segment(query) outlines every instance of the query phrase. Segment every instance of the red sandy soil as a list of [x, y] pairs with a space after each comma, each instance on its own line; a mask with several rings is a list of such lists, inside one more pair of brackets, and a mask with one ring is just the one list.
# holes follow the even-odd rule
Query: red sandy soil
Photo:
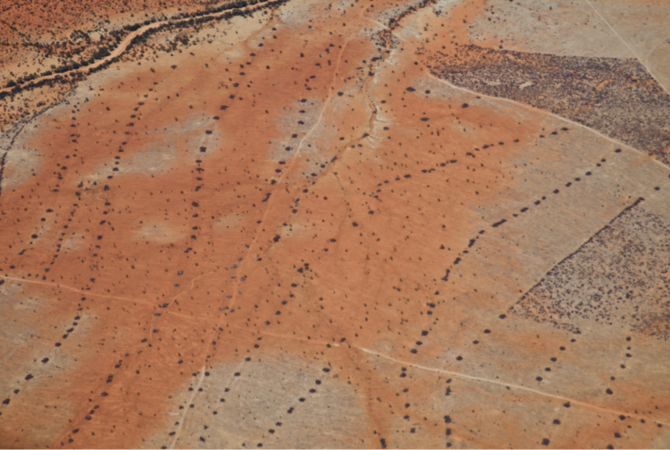
[[[389, 62], [389, 49], [359, 31], [375, 26], [376, 12], [396, 6], [392, 1], [355, 2], [344, 14], [315, 1], [311, 21], [286, 26], [277, 12], [226, 61], [215, 47], [196, 45], [157, 60], [128, 64], [90, 101], [45, 117], [27, 144], [43, 154], [36, 176], [1, 193], [0, 269], [7, 298], [35, 300], [39, 305], [20, 310], [3, 304], [7, 327], [15, 327], [23, 342], [0, 353], [4, 363], [0, 447], [118, 448], [173, 444], [179, 437], [172, 424], [188, 416], [168, 416], [176, 392], [218, 364], [288, 354], [332, 369], [326, 375], [357, 387], [364, 433], [348, 437], [351, 447], [539, 447], [546, 437], [552, 447], [602, 447], [620, 441], [613, 433], [624, 433], [626, 447], [667, 445], [670, 403], [654, 389], [655, 375], [619, 384], [614, 396], [603, 395], [611, 374], [583, 366], [589, 350], [611, 351], [610, 345], [590, 337], [579, 351], [568, 332], [498, 318], [507, 308], [484, 277], [469, 274], [443, 281], [446, 271], [480, 229], [491, 230], [492, 212], [523, 181], [516, 167], [522, 157], [551, 162], [552, 155], [529, 154], [529, 144], [561, 127], [541, 113], [527, 114], [525, 120], [460, 92], [439, 93], [441, 83], [427, 76], [426, 56], [467, 43], [467, 23], [486, 2], [466, 2], [442, 16], [425, 13], [431, 32], [397, 41]], [[161, 136], [201, 115], [210, 121], [169, 141], [177, 156], [160, 170], [98, 177], [91, 175], [154, 145], [165, 146]], [[68, 17], [64, 29], [79, 28], [103, 16], [129, 11], [156, 11], [173, 5], [153, 3], [85, 5], [95, 18], [50, 3], [49, 17]], [[535, 384], [535, 376], [559, 352], [570, 391]], [[245, 446], [291, 446], [291, 438], [278, 431], [269, 436], [250, 436]], [[221, 136], [220, 145], [190, 154], [184, 140], [204, 138], [209, 130]], [[10, 24], [30, 14], [36, 28], [45, 21], [26, 7], [14, 7]], [[593, 379], [598, 392], [578, 388], [584, 369]], [[434, 405], [444, 400], [448, 387], [460, 398], [450, 407]], [[224, 446], [225, 442], [178, 441], [177, 446]], [[635, 336], [638, 347], [662, 345], [651, 337]], [[259, 409], [257, 413], [292, 420], [284, 411]], [[509, 290], [524, 291], [530, 287], [509, 277]], [[141, 230], [158, 225], [154, 238]], [[481, 384], [458, 373], [490, 380]], [[311, 408], [309, 399], [294, 408]], [[413, 20], [410, 14], [394, 32]], [[444, 368], [443, 374], [420, 368]], [[529, 389], [505, 389], [507, 383]], [[550, 421], [560, 416], [561, 429]], [[187, 414], [201, 418], [196, 407]], [[329, 446], [326, 438], [314, 446]]]
[[20, 0], [9, 3], [2, 7], [2, 19], [0, 29], [0, 35], [6, 44], [37, 42], [44, 40], [68, 38], [74, 30], [85, 30], [108, 20], [114, 22], [122, 17], [135, 18], [137, 22], [143, 20], [147, 16], [179, 8], [184, 12], [203, 9], [212, 3], [205, 1], [188, 1], [182, 2], [168, 1], [106, 1], [90, 2], [62, 0], [41, 4], [34, 2]]

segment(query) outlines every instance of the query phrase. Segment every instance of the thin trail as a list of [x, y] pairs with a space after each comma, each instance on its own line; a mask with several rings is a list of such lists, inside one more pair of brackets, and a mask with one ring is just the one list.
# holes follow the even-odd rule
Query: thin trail
[[633, 55], [646, 70], [655, 80], [668, 95], [670, 95], [670, 91], [666, 88], [654, 74], [647, 65], [627, 42], [613, 27], [601, 14], [589, 0], [585, 0], [589, 5], [598, 16], [609, 28], [621, 41], [630, 51]]
[[[390, 52], [379, 61], [370, 63], [368, 70], [368, 74], [361, 88], [361, 93], [367, 103], [370, 110], [370, 115], [367, 124], [367, 131], [360, 136], [352, 139], [342, 146], [342, 151], [336, 156], [341, 157], [347, 149], [359, 143], [367, 138], [379, 141], [383, 140], [371, 134], [374, 129], [374, 124], [377, 120], [379, 109], [368, 92], [368, 84], [375, 79], [377, 71], [381, 64], [387, 62], [391, 50], [386, 50]], [[362, 7], [358, 17], [381, 26], [384, 29], [378, 33], [381, 35], [387, 31], [391, 36], [395, 36], [394, 32], [394, 27], [402, 26], [396, 21], [393, 28], [369, 17], [365, 16], [366, 8]], [[342, 191], [345, 190], [338, 175], [334, 170], [335, 164], [330, 164], [323, 173], [323, 175], [333, 173]], [[387, 42], [382, 38], [385, 43], [385, 48], [390, 48]], [[405, 41], [402, 37], [396, 36], [400, 41]]]
[[[332, 98], [335, 82], [338, 72], [342, 56], [350, 40], [346, 40], [339, 53], [337, 61], [334, 69], [333, 76], [330, 86], [329, 92], [316, 122], [312, 128], [305, 134], [299, 143], [295, 153], [291, 158], [287, 165], [286, 169], [282, 172], [276, 183], [277, 187], [274, 189], [273, 194], [280, 188], [284, 179], [294, 164], [300, 154], [303, 145], [305, 141], [320, 124], [325, 111], [328, 107]], [[272, 194], [268, 200], [268, 204], [257, 228], [251, 243], [248, 248], [246, 255], [243, 260], [243, 264], [246, 264], [250, 257], [256, 247], [261, 232], [274, 203], [276, 196]], [[235, 283], [235, 287], [232, 293], [232, 297], [229, 303], [229, 308], [234, 307], [238, 295], [240, 279], [238, 278]]]
[[[187, 405], [191, 405], [195, 399], [203, 382], [205, 377], [206, 365], [202, 366], [200, 377], [196, 386], [194, 387], [193, 392], [188, 402], [177, 428], [175, 432], [174, 438], [170, 446], [170, 449], [174, 449], [180, 436], [180, 433], [186, 420], [188, 415], [188, 412], [191, 408]], [[243, 360], [231, 373], [226, 382], [225, 386], [231, 386], [231, 379], [234, 383], [233, 373], [239, 372], [240, 368], [245, 364]]]
[[556, 394], [552, 394], [535, 389], [485, 378], [465, 374], [448, 370], [434, 368], [399, 360], [389, 356], [361, 347], [355, 347], [362, 352], [404, 365], [418, 369], [436, 373], [439, 373], [474, 381], [492, 384], [508, 388], [529, 392], [538, 395], [558, 400], [590, 409], [610, 414], [629, 416], [652, 421], [658, 424], [666, 425], [670, 425], [670, 422], [666, 422], [653, 419], [647, 416], [601, 407], [572, 398]]
[[447, 81], [435, 76], [431, 72], [426, 72], [427, 76], [452, 88], [458, 90], [477, 96], [485, 97], [490, 99], [515, 105], [534, 112], [545, 114], [560, 120], [579, 127], [597, 135], [617, 145], [628, 149], [641, 155], [646, 160], [650, 160], [654, 163], [664, 168], [665, 170], [670, 171], [670, 167], [654, 158], [651, 157], [646, 153], [636, 148], [622, 142], [616, 140], [594, 129], [546, 110], [537, 108], [517, 101], [502, 97], [497, 97], [488, 95], [455, 85]]
[[[290, 163], [291, 165], [299, 155], [305, 141], [320, 124], [326, 109], [329, 105], [333, 95], [335, 81], [339, 72], [338, 72], [342, 56], [350, 40], [346, 40], [339, 53], [338, 56], [330, 86], [329, 92], [316, 122], [312, 128], [303, 136]], [[279, 181], [281, 182], [288, 170], [283, 172]]]
[[665, 36], [658, 44], [654, 45], [650, 51], [647, 54], [645, 59], [647, 64], [649, 64], [649, 59], [651, 56], [657, 49], [659, 47], [665, 43], [670, 43], [670, 36]]
[[[326, 109], [329, 105], [333, 94], [334, 86], [343, 52], [344, 52], [349, 41], [347, 40], [340, 51], [334, 70], [329, 92], [317, 121], [300, 142], [295, 154], [292, 157], [287, 168], [281, 175], [277, 183], [276, 191], [294, 163], [301, 150], [303, 144], [305, 140], [319, 125]], [[243, 261], [246, 263], [254, 250], [263, 226], [267, 218], [268, 213], [272, 206], [273, 200], [276, 196], [272, 195], [268, 202], [268, 205], [262, 217], [261, 222], [258, 226], [251, 244]], [[202, 383], [207, 365], [207, 352], [205, 352], [205, 360], [201, 369], [201, 374], [199, 382], [192, 395], [189, 404], [191, 404], [195, 398]], [[180, 434], [180, 432], [187, 417], [189, 408], [186, 408], [175, 434], [175, 437], [170, 447], [174, 449]], [[240, 279], [238, 278], [235, 285], [231, 300], [228, 308], [233, 309], [238, 294]], [[212, 331], [207, 342], [211, 342], [211, 336], [216, 331]], [[238, 367], [238, 369], [244, 364], [242, 363]], [[211, 344], [207, 344], [208, 349]], [[284, 337], [278, 335], [275, 337]]]
[[208, 272], [201, 275], [192, 279], [191, 282], [191, 286], [188, 288], [182, 291], [176, 295], [169, 301], [167, 306], [170, 306], [177, 298], [193, 289], [196, 281], [207, 276], [216, 272], [215, 270]]
[[[177, 298], [186, 293], [187, 293], [193, 289], [196, 281], [202, 278], [216, 272], [214, 271], [210, 271], [192, 279], [190, 287], [182, 291], [176, 295], [163, 307], [166, 308], [176, 301]], [[154, 324], [156, 315], [152, 315], [149, 330], [149, 341], [153, 336]], [[189, 317], [184, 314], [176, 312], [170, 312], [180, 317]]]
[[113, 299], [131, 302], [135, 304], [139, 303], [151, 306], [154, 306], [152, 302], [144, 299], [135, 299], [126, 297], [102, 294], [100, 294], [89, 291], [79, 289], [66, 285], [55, 283], [36, 280], [28, 280], [4, 275], [0, 275], [0, 278], [16, 282], [40, 285], [54, 287], [59, 289], [63, 289], [93, 297], [97, 297]]
[[183, 427], [183, 425], [187, 417], [189, 409], [190, 409], [188, 405], [192, 404], [205, 377], [205, 367], [203, 367], [197, 384], [193, 390], [193, 393], [190, 398], [185, 408], [180, 421], [176, 430], [175, 431], [174, 439], [170, 445], [170, 449], [175, 448], [177, 441], [180, 437], [180, 433]]
[[360, 16], [364, 18], [366, 20], [370, 22], [375, 24], [384, 29], [386, 28], [386, 25], [374, 19], [367, 17], [363, 17], [363, 15], [361, 12]]
[[[135, 307], [139, 304], [154, 308], [157, 305], [153, 302], [145, 299], [137, 298], [131, 298], [119, 296], [94, 293], [92, 292], [79, 289], [66, 285], [35, 280], [29, 280], [8, 276], [0, 275], [1, 278], [14, 282], [40, 285], [58, 288], [85, 295], [89, 297], [94, 297], [118, 300], [133, 304]], [[175, 311], [169, 313], [173, 315], [188, 319], [192, 319], [194, 317]], [[183, 292], [177, 295], [183, 294]]]

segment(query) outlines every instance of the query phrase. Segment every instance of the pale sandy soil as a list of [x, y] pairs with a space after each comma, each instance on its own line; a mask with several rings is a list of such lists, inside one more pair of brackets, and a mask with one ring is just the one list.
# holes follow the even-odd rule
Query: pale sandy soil
[[[633, 1], [591, 2], [593, 14], [579, 16], [587, 6], [558, 1], [527, 4], [491, 1], [379, 2], [311, 0], [189, 31], [189, 44], [164, 51], [175, 35], [161, 32], [117, 63], [59, 94], [38, 90], [4, 102], [7, 111], [44, 112], [26, 121], [7, 120], [0, 142], [4, 158], [0, 197], [0, 366], [0, 441], [5, 447], [165, 448], [485, 448], [667, 448], [670, 420], [667, 306], [670, 217], [665, 115], [670, 111], [663, 85], [665, 61], [650, 42], [662, 40], [662, 24], [665, 4], [651, 2], [644, 18], [623, 18]], [[648, 128], [613, 131], [605, 125], [623, 119], [644, 121]], [[581, 23], [578, 40], [565, 34]], [[631, 55], [651, 51], [649, 60]]]

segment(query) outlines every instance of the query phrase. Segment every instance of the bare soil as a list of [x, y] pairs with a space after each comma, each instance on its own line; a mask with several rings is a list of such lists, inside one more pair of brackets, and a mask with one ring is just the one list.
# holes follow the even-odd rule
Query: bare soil
[[[495, 2], [328, 2], [311, 0], [182, 31], [190, 38], [172, 47], [176, 35], [162, 31], [124, 56], [122, 61], [61, 91], [35, 90], [4, 100], [0, 209], [0, 441], [5, 448], [278, 448], [669, 447], [670, 411], [668, 370], [666, 249], [658, 234], [670, 230], [669, 171], [658, 139], [651, 150], [596, 124], [621, 110], [594, 100], [590, 110], [574, 99], [574, 85], [554, 77], [536, 84], [532, 96], [501, 95], [501, 83], [527, 82], [494, 76], [514, 61], [543, 61], [534, 48], [501, 49], [487, 22]], [[655, 124], [669, 113], [658, 75], [637, 64], [632, 71], [591, 70], [588, 85], [617, 97], [604, 86], [635, 86], [641, 79], [659, 101], [633, 110]], [[610, 48], [608, 55], [574, 54], [585, 64], [604, 56], [628, 67], [633, 63]], [[514, 13], [527, 20], [541, 13], [533, 9], [507, 12], [505, 30], [514, 29]], [[550, 66], [577, 77], [565, 63], [568, 52], [558, 53]], [[582, 31], [603, 41], [609, 25]], [[542, 16], [567, 15], [546, 1]], [[147, 4], [147, 15], [176, 6]], [[613, 32], [607, 45], [625, 46]], [[83, 27], [85, 16], [62, 27]], [[113, 5], [95, 16], [122, 12]], [[575, 107], [592, 121], [576, 120]], [[449, 67], [460, 76], [444, 76]]]

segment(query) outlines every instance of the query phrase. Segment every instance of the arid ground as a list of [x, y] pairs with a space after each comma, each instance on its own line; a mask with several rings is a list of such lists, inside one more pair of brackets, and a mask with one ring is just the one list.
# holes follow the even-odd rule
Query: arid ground
[[[138, 1], [89, 3], [62, 0], [47, 11], [19, 1], [0, 13], [0, 448], [668, 448], [670, 444], [670, 5], [666, 0], [287, 0], [228, 6], [214, 2]], [[89, 55], [99, 66], [93, 72], [79, 66]]]

